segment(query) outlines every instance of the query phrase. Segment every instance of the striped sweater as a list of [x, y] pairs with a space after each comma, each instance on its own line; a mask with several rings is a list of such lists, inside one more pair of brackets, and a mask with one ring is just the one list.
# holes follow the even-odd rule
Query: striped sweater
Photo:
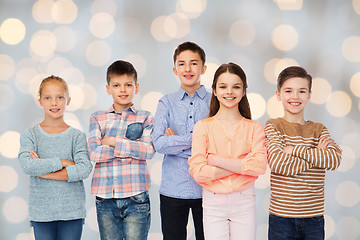
[[[324, 192], [325, 170], [334, 170], [340, 165], [341, 157], [341, 150], [337, 144], [331, 145], [324, 149], [318, 149], [317, 146], [321, 137], [330, 136], [326, 127], [320, 123], [316, 123], [309, 121], [304, 125], [289, 122], [281, 118], [268, 120], [265, 127], [266, 139], [266, 145], [268, 152], [268, 160], [271, 171], [271, 187], [270, 206], [269, 210], [271, 214], [283, 217], [296, 218], [304, 218], [324, 215]], [[282, 150], [287, 146], [294, 146], [292, 154], [287, 154]]]

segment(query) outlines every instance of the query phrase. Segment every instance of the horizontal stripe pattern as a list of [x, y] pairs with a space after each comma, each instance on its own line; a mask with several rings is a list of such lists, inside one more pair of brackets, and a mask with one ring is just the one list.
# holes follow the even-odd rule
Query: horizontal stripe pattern
[[[321, 138], [329, 135], [328, 130], [320, 123], [316, 123], [309, 121], [304, 125], [288, 122], [281, 118], [268, 120], [265, 127], [266, 139], [266, 146], [268, 150], [268, 159], [271, 172], [271, 189], [270, 206], [269, 210], [271, 214], [284, 217], [301, 218], [319, 216], [324, 214], [324, 193], [325, 171], [335, 169], [340, 165], [341, 155], [341, 150], [335, 143], [325, 149], [318, 149], [317, 146]], [[294, 146], [292, 154], [287, 154], [282, 150], [287, 146]]]

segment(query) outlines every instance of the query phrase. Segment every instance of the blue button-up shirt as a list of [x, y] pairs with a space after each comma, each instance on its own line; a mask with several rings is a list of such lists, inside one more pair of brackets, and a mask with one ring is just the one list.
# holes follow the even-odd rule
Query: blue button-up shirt
[[[185, 199], [194, 199], [202, 197], [202, 187], [196, 183], [188, 171], [189, 167], [187, 161], [191, 154], [192, 134], [193, 128], [196, 122], [207, 117], [209, 113], [209, 109], [211, 94], [207, 91], [203, 85], [194, 94], [192, 98], [181, 87], [177, 92], [163, 96], [159, 101], [155, 117], [153, 136], [153, 143], [156, 151], [164, 155], [164, 159], [162, 165], [162, 178], [159, 192], [163, 195], [176, 198]], [[172, 128], [177, 136], [164, 136], [164, 133], [167, 128]]]

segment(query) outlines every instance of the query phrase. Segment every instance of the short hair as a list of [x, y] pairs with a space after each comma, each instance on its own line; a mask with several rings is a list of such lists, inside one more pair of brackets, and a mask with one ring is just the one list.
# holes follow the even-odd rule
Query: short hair
[[107, 70], [106, 77], [108, 86], [110, 83], [111, 77], [115, 75], [125, 75], [132, 76], [136, 84], [137, 82], [137, 72], [133, 65], [129, 62], [122, 60], [118, 60], [114, 62], [107, 68]]
[[301, 67], [297, 66], [292, 66], [285, 68], [279, 75], [277, 81], [277, 89], [279, 92], [281, 88], [286, 80], [297, 77], [307, 79], [309, 83], [309, 92], [311, 91], [312, 83], [312, 76], [308, 74], [306, 70]]
[[52, 82], [56, 82], [63, 85], [66, 96], [69, 97], [69, 89], [67, 84], [65, 80], [60, 77], [52, 75], [48, 76], [49, 77], [44, 78], [40, 84], [38, 93], [39, 97], [41, 97], [42, 91], [45, 85], [46, 84]]
[[191, 42], [188, 41], [181, 44], [175, 49], [173, 57], [174, 65], [176, 61], [179, 54], [187, 50], [189, 50], [193, 52], [198, 53], [202, 61], [203, 66], [204, 65], [206, 60], [206, 56], [205, 52], [200, 46], [195, 43]]

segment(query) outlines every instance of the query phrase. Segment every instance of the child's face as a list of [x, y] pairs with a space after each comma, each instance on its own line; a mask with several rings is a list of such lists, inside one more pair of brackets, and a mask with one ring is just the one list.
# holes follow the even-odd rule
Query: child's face
[[282, 102], [284, 108], [285, 114], [290, 114], [295, 115], [300, 113], [301, 115], [304, 111], [305, 107], [309, 100], [311, 96], [311, 92], [309, 90], [309, 83], [307, 79], [303, 78], [295, 77], [296, 78], [291, 78], [285, 81], [280, 90], [276, 92], [277, 99]]
[[214, 94], [217, 98], [219, 101], [220, 105], [220, 109], [221, 107], [232, 108], [236, 107], [237, 108], [239, 103], [244, 95], [244, 90], [243, 83], [239, 76], [238, 75], [227, 72], [220, 74], [219, 76], [216, 83], [216, 88], [214, 92]]
[[55, 119], [62, 117], [66, 107], [70, 104], [70, 97], [68, 96], [67, 95], [64, 87], [63, 84], [56, 82], [52, 82], [50, 81], [44, 85], [41, 91], [41, 95], [39, 99], [40, 106], [44, 109], [44, 113], [46, 118], [50, 118]]
[[106, 85], [107, 93], [112, 96], [114, 103], [114, 108], [117, 112], [121, 112], [125, 109], [131, 106], [134, 95], [138, 93], [139, 88], [139, 84], [136, 84], [134, 79], [133, 76], [129, 75], [113, 75], [110, 79], [109, 85]]
[[190, 50], [186, 50], [186, 51], [181, 52], [177, 57], [174, 68], [173, 69], [174, 73], [179, 77], [181, 84], [182, 87], [186, 89], [193, 88], [199, 88], [200, 86], [200, 76], [205, 73], [206, 69], [206, 67], [203, 63], [198, 53]]

